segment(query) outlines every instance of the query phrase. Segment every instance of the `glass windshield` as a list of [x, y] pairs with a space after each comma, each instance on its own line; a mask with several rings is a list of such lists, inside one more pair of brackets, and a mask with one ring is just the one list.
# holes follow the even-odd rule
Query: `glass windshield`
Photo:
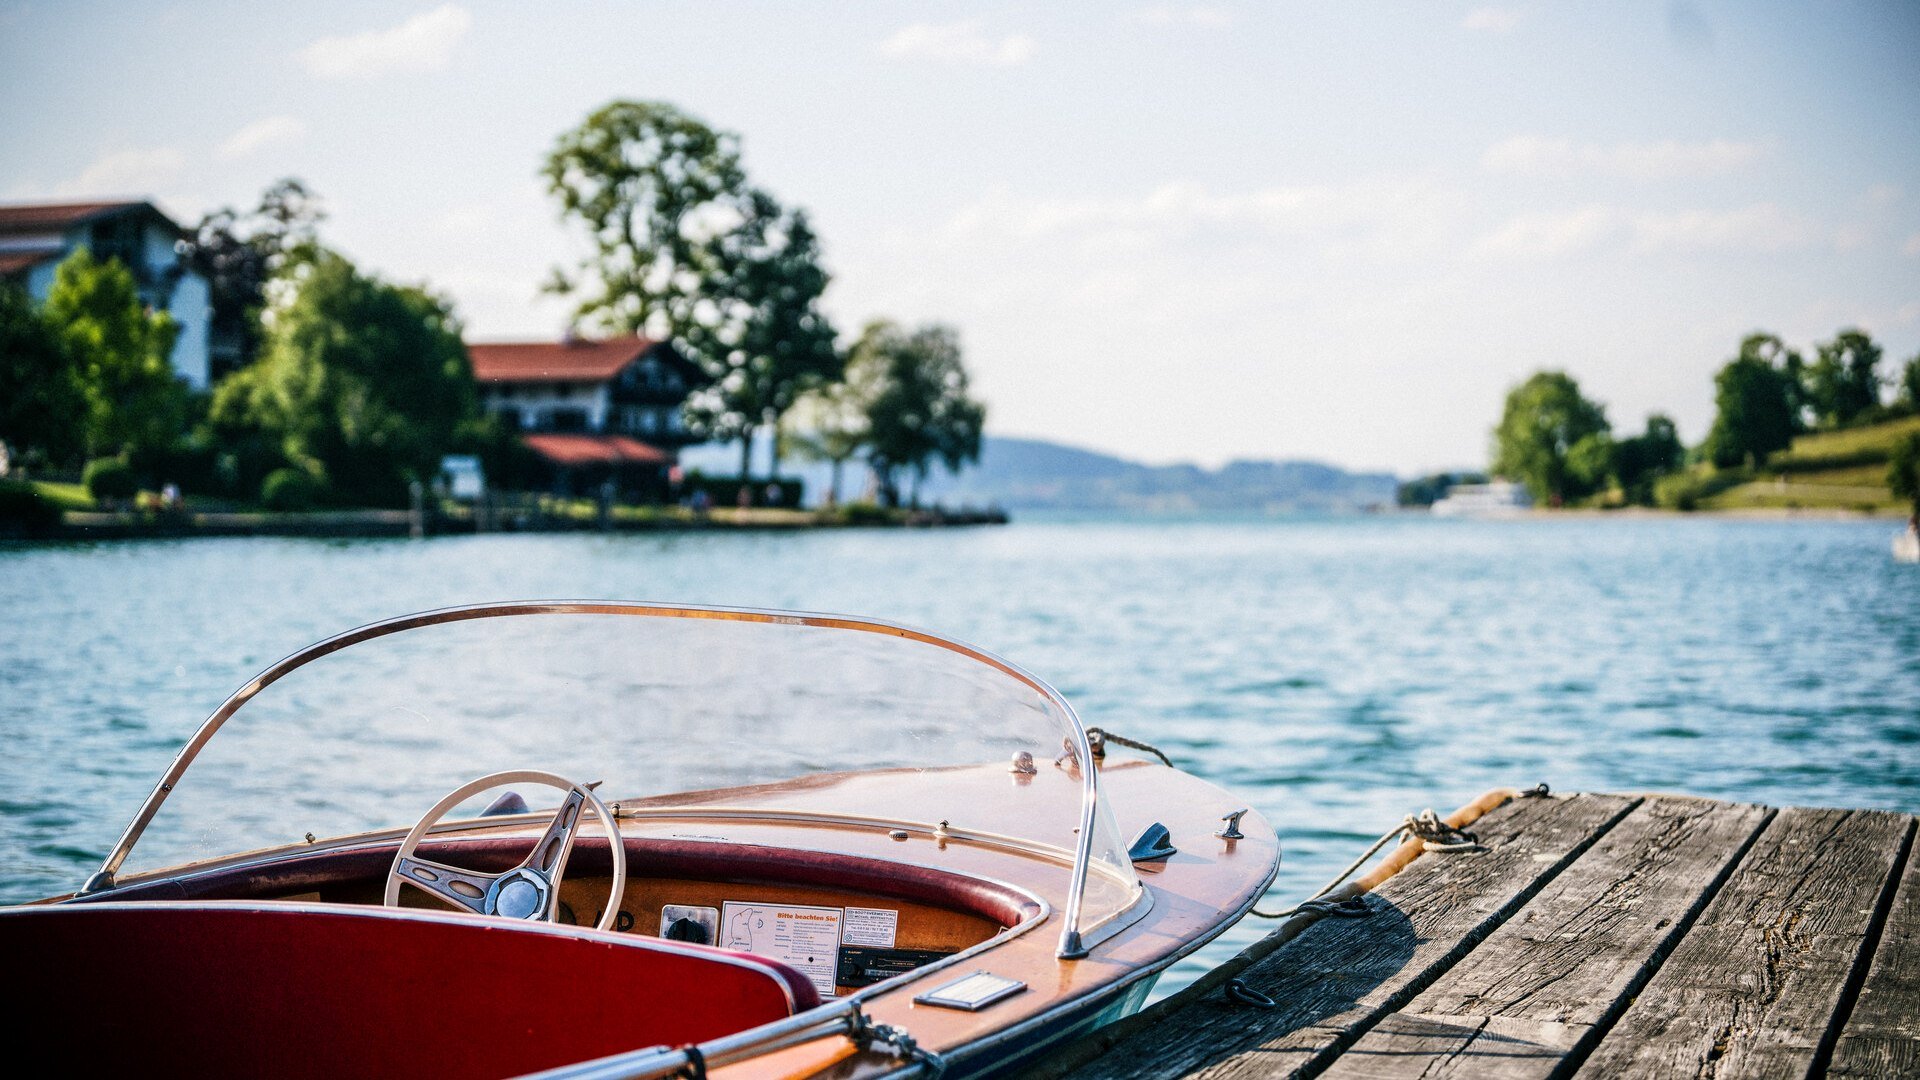
[[[1082, 736], [1071, 708], [1043, 683], [994, 657], [918, 631], [838, 617], [580, 603], [505, 605], [432, 613], [356, 631], [278, 664], [220, 709], [121, 866], [123, 875], [238, 852], [410, 825], [438, 797], [484, 773], [536, 769], [600, 786], [602, 798], [644, 808], [729, 806], [891, 819], [1008, 835], [1072, 861], [1085, 808], [1079, 768], [1054, 761]], [[1107, 810], [1095, 807], [1083, 928], [1132, 903], [1137, 885]], [[1039, 769], [1028, 783], [1013, 782], [1008, 762], [1025, 751]], [[991, 792], [998, 805], [952, 805], [960, 788]], [[556, 792], [525, 791], [534, 807], [554, 805]], [[955, 786], [954, 770], [978, 772], [978, 787]], [[875, 770], [895, 770], [902, 782], [873, 783]]]

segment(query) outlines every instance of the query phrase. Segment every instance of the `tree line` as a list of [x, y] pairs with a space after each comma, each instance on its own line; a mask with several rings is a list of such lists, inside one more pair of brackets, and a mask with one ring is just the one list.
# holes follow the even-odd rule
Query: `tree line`
[[[1814, 347], [1812, 362], [1773, 333], [1750, 333], [1714, 378], [1715, 420], [1703, 441], [1692, 449], [1683, 445], [1669, 416], [1649, 415], [1640, 434], [1617, 435], [1602, 405], [1586, 397], [1573, 377], [1561, 371], [1539, 371], [1509, 392], [1493, 436], [1491, 471], [1524, 484], [1538, 504], [1554, 506], [1591, 502], [1690, 507], [1698, 475], [1758, 469], [1801, 434], [1853, 427], [1920, 413], [1920, 354], [1890, 376], [1882, 373], [1883, 350], [1864, 330], [1846, 329]], [[1903, 487], [1898, 452], [1888, 480], [1897, 493], [1912, 497]]]
[[[145, 309], [129, 268], [79, 249], [58, 266], [50, 295], [36, 305], [18, 287], [0, 287], [0, 437], [17, 465], [63, 472], [84, 465], [90, 488], [109, 496], [171, 480], [201, 494], [284, 507], [403, 504], [411, 484], [433, 477], [446, 453], [478, 453], [497, 483], [524, 486], [532, 465], [516, 437], [482, 409], [453, 304], [426, 286], [394, 283], [359, 268], [319, 238], [324, 206], [306, 185], [289, 178], [270, 187], [252, 210], [221, 209], [205, 216], [178, 245], [180, 260], [209, 281], [213, 335], [237, 349], [236, 363], [201, 394], [190, 391], [168, 364], [177, 328], [167, 314]], [[588, 255], [555, 272], [543, 288], [572, 299], [575, 324], [599, 333], [636, 333], [671, 342], [707, 376], [683, 410], [690, 432], [741, 446], [740, 479], [749, 480], [755, 436], [774, 432], [773, 476], [783, 451], [871, 466], [880, 498], [894, 504], [938, 463], [954, 469], [978, 457], [985, 407], [972, 397], [956, 331], [944, 326], [904, 327], [878, 319], [845, 345], [819, 304], [830, 281], [809, 216], [748, 181], [736, 139], [665, 103], [616, 101], [560, 136], [540, 169], [565, 223], [588, 239]]]

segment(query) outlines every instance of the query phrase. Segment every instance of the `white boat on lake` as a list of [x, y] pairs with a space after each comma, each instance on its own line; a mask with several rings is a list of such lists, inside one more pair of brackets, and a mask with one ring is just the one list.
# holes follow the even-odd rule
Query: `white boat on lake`
[[1449, 489], [1448, 494], [1433, 504], [1430, 510], [1435, 516], [1481, 518], [1514, 516], [1531, 511], [1533, 503], [1530, 496], [1523, 485], [1504, 480], [1495, 480], [1487, 484], [1467, 485], [1456, 485]]

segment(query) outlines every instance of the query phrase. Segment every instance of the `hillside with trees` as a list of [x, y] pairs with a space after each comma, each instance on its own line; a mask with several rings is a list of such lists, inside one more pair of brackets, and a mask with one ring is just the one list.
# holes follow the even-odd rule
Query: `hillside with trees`
[[1714, 377], [1715, 420], [1699, 446], [1685, 448], [1666, 415], [1650, 415], [1640, 435], [1616, 435], [1601, 404], [1587, 399], [1571, 375], [1553, 370], [1536, 373], [1509, 393], [1493, 438], [1492, 471], [1525, 484], [1539, 506], [1658, 505], [1674, 509], [1806, 508], [1889, 509], [1901, 504], [1898, 458], [1903, 441], [1920, 433], [1920, 355], [1890, 375], [1882, 371], [1883, 350], [1865, 331], [1852, 327], [1815, 346], [1813, 362], [1770, 332], [1749, 334]]

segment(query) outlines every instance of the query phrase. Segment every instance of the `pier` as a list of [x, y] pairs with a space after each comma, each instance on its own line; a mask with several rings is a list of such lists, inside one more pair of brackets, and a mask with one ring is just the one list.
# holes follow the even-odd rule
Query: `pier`
[[1914, 856], [1916, 817], [1884, 811], [1768, 807], [1665, 795], [1501, 793], [1446, 819], [1472, 833], [1473, 845], [1406, 841], [1373, 872], [1279, 923], [1272, 934], [1181, 992], [1064, 1050], [1046, 1074], [1096, 1078], [1183, 1077], [1851, 1077], [1920, 1076], [1920, 877]]

